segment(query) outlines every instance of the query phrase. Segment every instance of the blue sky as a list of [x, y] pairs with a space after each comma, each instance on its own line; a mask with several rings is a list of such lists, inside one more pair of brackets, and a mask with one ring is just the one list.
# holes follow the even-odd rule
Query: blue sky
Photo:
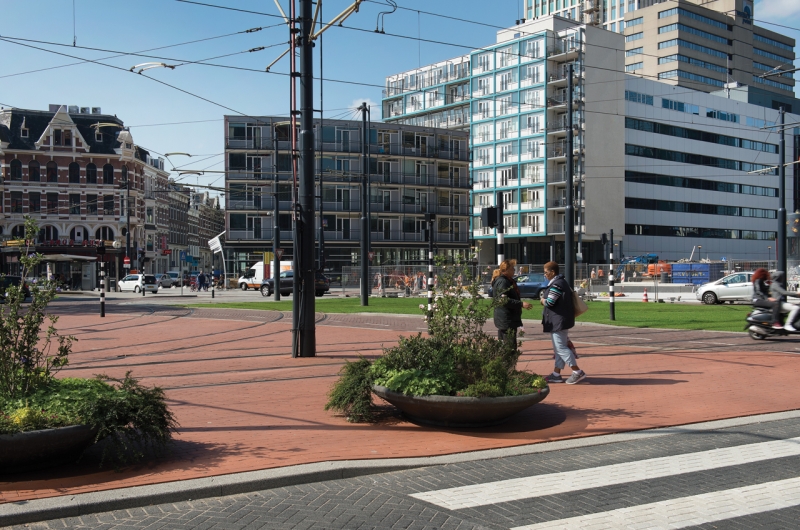
[[[157, 153], [186, 152], [197, 157], [172, 157], [174, 163], [192, 169], [222, 170], [224, 134], [222, 116], [233, 112], [126, 71], [135, 64], [161, 59], [130, 56], [102, 59], [115, 54], [72, 47], [74, 36], [78, 45], [128, 53], [279, 24], [280, 18], [206, 7], [173, 0], [138, 0], [134, 2], [111, 2], [107, 0], [74, 0], [75, 18], [72, 0], [0, 0], [3, 17], [2, 38], [21, 38], [69, 45], [61, 46], [31, 42], [15, 41], [84, 59], [99, 60], [119, 70], [89, 62], [44, 71], [30, 72], [80, 61], [0, 40], [0, 105], [46, 110], [50, 103], [102, 107], [104, 113], [116, 114], [130, 126], [135, 142]], [[385, 16], [385, 32], [463, 45], [458, 47], [374, 34], [378, 13], [387, 6], [369, 1], [344, 24], [369, 31], [333, 27], [324, 35], [324, 77], [367, 84], [324, 83], [324, 105], [327, 117], [351, 117], [351, 110], [365, 100], [373, 104], [373, 118], [380, 117], [381, 87], [387, 75], [459, 55], [494, 42], [497, 28], [511, 26], [521, 15], [522, 0], [397, 0], [401, 7], [410, 8]], [[172, 70], [160, 68], [147, 71], [147, 75], [246, 114], [253, 115], [288, 114], [288, 78], [284, 76], [188, 64]], [[288, 36], [285, 26], [149, 52], [172, 64], [236, 53], [262, 46], [275, 46], [259, 52], [238, 54], [208, 62], [263, 71], [285, 48]], [[800, 0], [764, 0], [756, 5], [756, 18], [800, 29]], [[278, 10], [271, 0], [204, 0], [208, 3], [278, 15]], [[322, 17], [328, 21], [351, 3], [346, 0], [326, 0]], [[189, 183], [222, 185], [222, 176], [208, 174], [187, 179]], [[417, 13], [413, 8], [481, 22], [487, 25], [471, 24]], [[800, 40], [800, 31], [760, 23], [764, 26]], [[288, 57], [273, 67], [273, 72], [288, 72]], [[319, 75], [319, 46], [315, 51], [315, 75]], [[316, 86], [315, 106], [319, 105], [319, 90]], [[172, 125], [159, 125], [187, 121], [198, 122]], [[282, 0], [283, 9], [288, 9], [288, 0]]]

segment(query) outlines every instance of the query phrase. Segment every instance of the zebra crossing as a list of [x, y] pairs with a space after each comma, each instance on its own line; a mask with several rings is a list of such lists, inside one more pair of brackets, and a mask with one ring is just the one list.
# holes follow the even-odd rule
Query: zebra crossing
[[177, 503], [170, 503], [35, 523], [35, 529], [65, 528], [123, 530], [136, 528], [307, 529], [382, 529], [505, 530], [657, 528], [800, 528], [800, 413], [788, 413], [779, 418], [737, 420], [721, 427], [717, 425], [676, 428], [660, 433], [647, 432], [545, 444], [502, 454], [480, 455], [446, 464]]

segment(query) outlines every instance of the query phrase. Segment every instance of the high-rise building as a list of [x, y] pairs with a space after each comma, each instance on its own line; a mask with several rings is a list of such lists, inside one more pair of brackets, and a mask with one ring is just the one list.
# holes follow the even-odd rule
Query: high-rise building
[[[436, 213], [434, 241], [439, 253], [444, 255], [465, 254], [469, 247], [468, 229], [469, 215], [468, 134], [464, 131], [386, 123], [372, 123], [369, 129], [369, 160], [366, 164], [362, 152], [364, 133], [361, 120], [315, 120], [316, 176], [317, 256], [325, 270], [341, 271], [343, 267], [357, 266], [360, 262], [362, 194], [365, 175], [369, 175], [368, 200], [372, 265], [426, 264], [428, 244], [425, 240], [425, 213]], [[229, 272], [240, 273], [262, 259], [265, 252], [272, 250], [273, 226], [280, 226], [283, 260], [291, 260], [293, 255], [293, 159], [288, 118], [226, 116], [226, 220], [225, 253]], [[273, 216], [275, 200], [279, 206], [278, 219]]]

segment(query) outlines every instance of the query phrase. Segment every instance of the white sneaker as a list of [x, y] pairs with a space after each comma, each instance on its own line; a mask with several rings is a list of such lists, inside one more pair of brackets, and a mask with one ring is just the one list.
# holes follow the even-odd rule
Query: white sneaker
[[784, 330], [792, 332], [794, 332], [799, 331], [791, 324], [785, 324], [784, 326]]

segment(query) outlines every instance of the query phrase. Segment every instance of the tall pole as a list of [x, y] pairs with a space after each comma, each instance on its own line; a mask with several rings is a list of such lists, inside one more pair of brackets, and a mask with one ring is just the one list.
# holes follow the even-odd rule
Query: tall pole
[[367, 206], [368, 206], [368, 176], [367, 172], [368, 160], [368, 153], [367, 140], [368, 136], [367, 125], [367, 105], [364, 101], [359, 109], [362, 111], [362, 171], [363, 179], [361, 189], [361, 300], [361, 306], [369, 306], [369, 262], [368, 258], [369, 248], [369, 222]]
[[436, 214], [426, 213], [428, 244], [428, 262], [427, 295], [428, 299], [427, 314], [429, 321], [433, 314], [433, 301], [434, 279], [434, 251], [433, 230], [433, 226]]
[[126, 191], [126, 219], [127, 223], [126, 244], [126, 257], [130, 258], [131, 254], [131, 237], [130, 214], [130, 176], [127, 174], [125, 183]]
[[504, 237], [504, 208], [502, 192], [497, 192], [496, 194], [497, 230], [496, 228], [497, 236], [497, 257], [498, 267], [505, 260]]
[[100, 287], [100, 317], [105, 317], [105, 290], [106, 283], [104, 265], [104, 256], [101, 256], [100, 269], [101, 284]]
[[613, 267], [614, 261], [614, 253], [613, 251], [614, 247], [613, 228], [609, 233], [610, 236], [609, 241], [609, 265], [608, 282], [609, 296], [610, 320], [615, 321], [615, 304], [614, 283], [615, 283]]
[[573, 101], [573, 65], [569, 63], [568, 70], [568, 83], [567, 92], [568, 98], [567, 121], [567, 171], [566, 194], [565, 221], [565, 278], [571, 289], [574, 285], [574, 223], [575, 225], [573, 198], [573, 136], [572, 131], [573, 113], [572, 109]]
[[785, 168], [786, 170], [785, 153], [785, 111], [784, 107], [780, 107], [779, 112], [779, 123], [780, 127], [779, 146], [779, 198], [780, 202], [777, 217], [778, 215], [777, 248], [778, 270], [783, 271], [784, 275], [781, 281], [782, 286], [786, 289], [787, 273], [787, 240], [786, 221], [787, 217], [785, 205], [786, 203], [786, 192], [785, 194], [786, 181]]
[[301, 123], [300, 128], [300, 174], [299, 185], [300, 213], [297, 225], [300, 237], [299, 270], [294, 271], [301, 276], [300, 292], [295, 292], [294, 304], [299, 304], [298, 340], [300, 357], [314, 357], [316, 353], [315, 319], [315, 262], [314, 258], [315, 244], [315, 216], [314, 205], [315, 183], [314, 131], [313, 116], [313, 43], [310, 39], [313, 20], [313, 0], [300, 0], [300, 100]]
[[278, 173], [278, 152], [277, 125], [273, 125], [272, 129], [273, 137], [273, 200], [273, 280], [273, 293], [274, 301], [280, 301], [280, 284], [279, 280], [280, 272], [280, 260], [277, 251], [280, 247], [280, 243], [279, 208], [279, 203], [278, 188], [279, 184]]

